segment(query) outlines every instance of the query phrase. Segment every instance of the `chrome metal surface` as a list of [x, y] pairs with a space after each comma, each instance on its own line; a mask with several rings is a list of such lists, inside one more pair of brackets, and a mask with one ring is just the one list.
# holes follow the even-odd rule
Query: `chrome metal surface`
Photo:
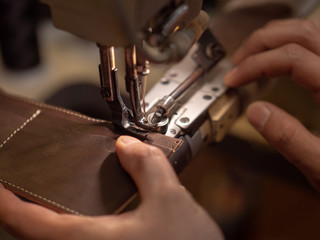
[[[223, 83], [223, 77], [232, 67], [232, 63], [228, 60], [224, 60], [206, 74], [201, 81], [198, 86], [195, 86], [191, 94], [182, 99], [179, 103], [181, 106], [175, 112], [170, 119], [166, 135], [174, 137], [180, 136], [181, 132], [193, 131], [192, 127], [201, 116], [206, 113], [210, 106], [221, 96], [226, 92], [227, 88]], [[159, 96], [167, 94], [171, 92], [193, 72], [197, 68], [197, 64], [190, 58], [186, 58], [180, 63], [168, 70], [163, 77], [167, 81], [160, 81], [146, 94], [146, 101], [149, 105], [147, 111], [155, 104], [159, 101]], [[197, 48], [194, 48], [190, 54], [191, 56]], [[190, 121], [185, 121], [187, 119]]]
[[143, 121], [144, 115], [142, 111], [141, 100], [142, 93], [141, 92], [141, 84], [139, 81], [137, 69], [137, 59], [135, 46], [130, 46], [125, 49], [126, 74], [125, 79], [126, 77], [126, 88], [130, 95], [131, 104], [132, 106], [133, 116], [137, 124]]
[[[224, 55], [222, 48], [210, 32], [207, 31], [198, 43], [196, 47], [193, 47], [187, 57], [178, 64], [169, 69], [161, 80], [153, 88], [147, 96], [158, 100], [150, 105], [148, 112], [154, 111], [152, 121], [153, 125], [159, 122], [165, 117], [171, 117], [170, 123], [175, 119], [175, 125], [184, 131], [190, 131], [191, 126], [204, 115], [209, 107], [226, 89], [222, 82], [223, 77], [222, 75], [224, 66], [220, 65], [213, 68]], [[180, 112], [179, 119], [172, 118], [173, 113], [169, 111], [179, 108], [178, 104], [184, 106], [184, 111]], [[180, 131], [168, 128], [167, 134], [171, 135]], [[208, 57], [208, 46], [212, 55]], [[163, 94], [166, 96], [161, 99], [156, 99]], [[212, 48], [212, 43], [216, 47]], [[166, 105], [166, 102], [171, 103]]]
[[100, 76], [101, 88], [105, 91], [104, 98], [108, 101], [114, 101], [114, 94], [115, 96], [114, 89], [114, 85], [115, 79], [112, 78], [112, 72], [115, 68], [115, 63], [114, 50], [113, 46], [108, 46], [98, 45], [100, 53], [100, 59], [101, 63], [99, 67], [100, 72]]

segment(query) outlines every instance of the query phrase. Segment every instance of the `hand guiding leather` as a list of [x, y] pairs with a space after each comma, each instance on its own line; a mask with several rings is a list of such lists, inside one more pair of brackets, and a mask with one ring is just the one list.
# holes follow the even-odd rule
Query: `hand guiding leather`
[[216, 224], [181, 185], [171, 166], [161, 150], [141, 142], [135, 138], [125, 136], [118, 138], [116, 144], [116, 150], [120, 161], [125, 170], [129, 173], [137, 185], [141, 198], [141, 203], [137, 209], [118, 215], [101, 216], [97, 217], [78, 216], [66, 214], [59, 214], [38, 205], [24, 202], [0, 185], [0, 222], [8, 231], [22, 239], [120, 239], [124, 240], [163, 239], [179, 239], [183, 240], [192, 239], [223, 239], [221, 232]]

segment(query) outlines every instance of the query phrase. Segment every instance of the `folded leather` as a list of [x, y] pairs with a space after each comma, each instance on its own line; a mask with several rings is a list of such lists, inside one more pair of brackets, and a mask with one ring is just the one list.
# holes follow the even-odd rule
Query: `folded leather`
[[[60, 212], [88, 215], [100, 215], [114, 213], [120, 210], [136, 192], [135, 186], [131, 179], [119, 164], [115, 151], [115, 141], [123, 132], [114, 128], [110, 122], [91, 118], [68, 110], [7, 95], [0, 91], [0, 181], [4, 186], [20, 196]], [[174, 154], [180, 147], [183, 141], [155, 133], [150, 133], [145, 142], [159, 147], [165, 154], [170, 159]]]

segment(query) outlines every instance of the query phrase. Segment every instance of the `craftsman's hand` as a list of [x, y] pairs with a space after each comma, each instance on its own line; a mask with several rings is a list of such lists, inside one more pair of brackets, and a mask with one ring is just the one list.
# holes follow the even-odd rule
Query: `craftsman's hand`
[[121, 164], [132, 177], [138, 188], [141, 198], [141, 203], [136, 210], [118, 215], [94, 217], [88, 217], [63, 214], [58, 214], [35, 204], [23, 202], [1, 185], [0, 190], [0, 219], [1, 225], [18, 237], [25, 239], [93, 239], [131, 240], [170, 239], [179, 240], [210, 239], [219, 240], [223, 239], [221, 232], [205, 211], [196, 203], [190, 195], [180, 184], [172, 168], [163, 153], [158, 149], [143, 143], [133, 137], [120, 137], [117, 141], [116, 148]]
[[[236, 66], [232, 71], [225, 76], [225, 84], [234, 87], [240, 86], [258, 79], [263, 76], [272, 77], [283, 75], [290, 75], [294, 81], [306, 89], [310, 90], [316, 102], [320, 104], [320, 20], [296, 20], [275, 21], [270, 23], [263, 28], [258, 30], [252, 34], [236, 52], [232, 58]], [[269, 103], [263, 102], [256, 102], [249, 106], [247, 110], [247, 116], [252, 125], [277, 149], [290, 161], [296, 165], [305, 175], [320, 193], [320, 139], [308, 132], [300, 122], [277, 107]], [[292, 101], [298, 101], [298, 99], [292, 99]]]

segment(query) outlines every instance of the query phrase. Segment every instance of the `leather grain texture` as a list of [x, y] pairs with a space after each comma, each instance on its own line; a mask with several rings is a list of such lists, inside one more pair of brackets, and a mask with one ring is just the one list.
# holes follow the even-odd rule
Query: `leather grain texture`
[[[115, 141], [123, 132], [114, 128], [110, 122], [91, 118], [68, 110], [7, 95], [0, 91], [0, 181], [4, 186], [20, 196], [59, 212], [87, 215], [100, 215], [114, 213], [120, 210], [136, 193], [136, 188], [130, 177], [121, 167], [115, 154]], [[182, 144], [181, 140], [170, 138], [160, 134], [150, 133], [145, 141], [160, 148], [168, 158], [172, 157]]]

